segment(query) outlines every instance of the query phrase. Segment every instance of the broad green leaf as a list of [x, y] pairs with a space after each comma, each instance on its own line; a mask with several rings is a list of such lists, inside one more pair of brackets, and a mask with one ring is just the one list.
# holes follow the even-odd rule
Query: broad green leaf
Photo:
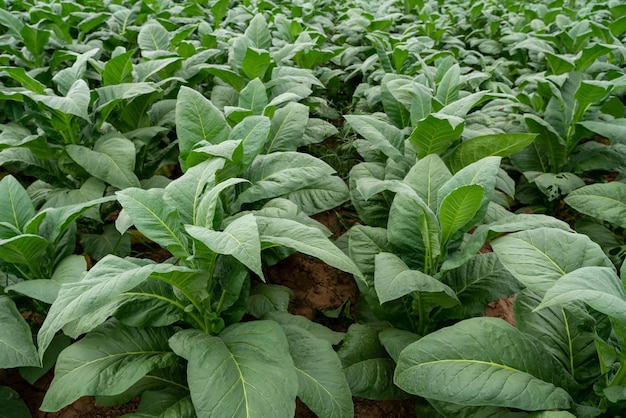
[[454, 190], [462, 186], [471, 185], [479, 185], [483, 187], [484, 191], [480, 208], [474, 217], [468, 221], [467, 225], [475, 225], [483, 218], [487, 211], [488, 205], [492, 199], [500, 165], [501, 157], [492, 156], [484, 158], [465, 167], [456, 173], [452, 178], [442, 185], [437, 194], [438, 204], [441, 208], [442, 201]]
[[131, 218], [134, 225], [141, 233], [151, 240], [166, 248], [174, 255], [178, 257], [188, 257], [188, 244], [179, 215], [175, 208], [166, 203], [163, 198], [164, 193], [163, 189], [156, 189], [144, 190], [136, 188], [128, 188], [116, 193], [119, 202]]
[[191, 396], [197, 415], [202, 417], [217, 416], [239, 417], [266, 416], [285, 418], [295, 416], [295, 399], [298, 388], [298, 380], [288, 348], [287, 340], [280, 326], [272, 321], [254, 321], [230, 326], [217, 337], [195, 330], [185, 330], [179, 332], [170, 338], [170, 345], [174, 352], [188, 361], [187, 375]]
[[219, 183], [203, 195], [197, 208], [197, 212], [195, 225], [202, 226], [209, 228], [213, 227], [217, 209], [221, 204], [219, 197], [221, 192], [230, 187], [237, 184], [247, 182], [245, 179], [235, 178], [231, 178]]
[[452, 175], [441, 158], [436, 154], [430, 154], [425, 157], [418, 160], [416, 164], [411, 169], [404, 178], [404, 182], [413, 188], [429, 207], [432, 211], [436, 211], [438, 206], [437, 194], [440, 187], [450, 179]]
[[409, 78], [404, 78], [394, 74], [386, 74], [381, 81], [381, 99], [385, 112], [396, 126], [402, 129], [411, 125], [410, 114], [411, 103], [414, 95], [414, 82]]
[[397, 362], [400, 354], [407, 346], [421, 338], [420, 336], [412, 332], [394, 328], [386, 328], [379, 332], [378, 336], [381, 343], [394, 361]]
[[172, 207], [176, 208], [182, 222], [188, 224], [196, 225], [198, 208], [199, 205], [206, 188], [215, 183], [215, 174], [224, 166], [225, 160], [218, 158], [207, 160], [191, 167], [181, 176], [173, 181], [165, 188], [165, 192], [163, 197], [164, 201]]
[[584, 186], [585, 184], [583, 180], [575, 174], [566, 172], [556, 174], [552, 173], [543, 173], [534, 178], [533, 181], [542, 193], [546, 195], [550, 201], [555, 200], [564, 195], [566, 195], [579, 188]]
[[195, 144], [203, 140], [213, 144], [219, 143], [227, 139], [231, 130], [223, 115], [211, 102], [198, 92], [190, 88], [183, 86], [179, 91], [177, 98], [176, 113], [176, 129], [179, 141], [180, 154], [179, 158], [183, 166], [187, 156]]
[[460, 68], [458, 64], [453, 64], [446, 72], [440, 82], [437, 86], [435, 98], [444, 106], [449, 104], [458, 99], [460, 87]]
[[261, 283], [257, 283], [252, 287], [247, 303], [247, 313], [257, 318], [262, 318], [271, 313], [278, 312], [287, 313], [289, 302], [293, 295], [293, 291], [287, 287], [279, 285]]
[[387, 240], [387, 229], [356, 224], [348, 231], [348, 252], [350, 257], [362, 272], [364, 275], [373, 277], [375, 269], [375, 255], [381, 252], [390, 250]]
[[282, 311], [272, 311], [265, 314], [262, 318], [275, 321], [284, 326], [295, 326], [305, 330], [312, 335], [319, 339], [326, 341], [332, 345], [338, 345], [343, 339], [346, 333], [333, 331], [325, 326], [316, 322], [314, 322], [301, 315], [295, 315]]
[[274, 152], [266, 155], [260, 155], [254, 159], [248, 170], [243, 174], [244, 178], [250, 181], [252, 185], [239, 194], [233, 206], [236, 209], [247, 203], [252, 203], [265, 199], [277, 197], [318, 183], [322, 177], [326, 177], [334, 174], [335, 170], [320, 159], [307, 154], [295, 152]]
[[188, 391], [177, 387], [171, 387], [161, 390], [150, 390], [146, 391], [141, 394], [141, 401], [135, 412], [122, 416], [125, 418], [195, 418], [196, 414]]
[[600, 375], [600, 368], [594, 334], [592, 333], [593, 321], [588, 316], [580, 303], [573, 304], [577, 309], [566, 309], [561, 306], [553, 306], [536, 310], [542, 299], [527, 289], [517, 294], [514, 306], [516, 327], [526, 334], [535, 337], [551, 355], [558, 359], [565, 369], [580, 383], [585, 384], [592, 381]]
[[126, 83], [131, 83], [133, 80], [133, 64], [131, 58], [135, 51], [131, 50], [113, 57], [106, 62], [102, 75], [103, 83], [104, 86], [114, 85]]
[[134, 173], [135, 165], [135, 146], [130, 140], [120, 137], [112, 137], [110, 138], [102, 139], [97, 142], [93, 150], [87, 147], [76, 145], [67, 145], [66, 150], [71, 158], [93, 176], [110, 184], [120, 189], [140, 186], [139, 180]]
[[519, 331], [501, 319], [485, 318], [469, 319], [427, 335], [409, 346], [401, 353], [396, 370], [394, 382], [403, 389], [425, 398], [451, 402], [460, 405], [486, 405], [508, 407], [532, 411], [550, 409], [568, 409], [574, 404], [566, 390], [558, 386], [562, 373], [558, 371], [560, 366], [549, 358], [530, 340]]
[[475, 250], [471, 258], [459, 267], [446, 273], [441, 281], [453, 289], [461, 304], [453, 310], [442, 312], [443, 317], [458, 318], [465, 318], [482, 314], [490, 302], [512, 295], [523, 288], [520, 284], [502, 265], [494, 253], [475, 254], [479, 250]]
[[416, 87], [415, 95], [412, 99], [411, 103], [410, 110], [411, 125], [414, 126], [421, 120], [427, 117], [431, 113], [432, 107], [432, 93], [430, 89], [425, 86], [421, 84], [417, 84]]
[[621, 281], [612, 267], [590, 266], [584, 266], [570, 272], [560, 278], [551, 288], [547, 290], [541, 304], [535, 309], [540, 309], [556, 305], [564, 305], [576, 301], [582, 301], [596, 310], [626, 323], [626, 292]]
[[27, 265], [32, 273], [39, 273], [42, 261], [44, 258], [49, 242], [44, 238], [38, 235], [30, 234], [23, 234], [12, 238], [0, 240], [0, 257], [6, 262], [17, 264], [22, 264]]
[[460, 138], [464, 128], [465, 123], [460, 117], [438, 114], [429, 114], [427, 117], [419, 121], [408, 139], [420, 159], [430, 154], [438, 154], [442, 153], [450, 148], [452, 144]]
[[269, 30], [268, 25], [265, 19], [262, 14], [256, 14], [251, 20], [248, 25], [245, 31], [245, 35], [251, 40], [253, 44], [256, 48], [269, 50], [272, 45], [272, 37]]
[[15, 39], [22, 40], [21, 32], [24, 26], [24, 24], [19, 17], [9, 11], [2, 8], [0, 11], [0, 25], [4, 26]]
[[374, 328], [359, 324], [353, 324], [349, 328], [343, 343], [337, 353], [343, 366], [345, 375], [353, 395], [369, 399], [381, 400], [401, 398], [407, 396], [393, 384], [393, 371], [395, 367], [395, 363], [390, 357], [378, 339], [379, 330]]
[[44, 93], [46, 86], [39, 81], [28, 74], [24, 68], [18, 67], [0, 66], [0, 73], [6, 72], [11, 78], [16, 80], [21, 83], [23, 87], [27, 89], [36, 93], [40, 94]]
[[34, 26], [28, 25], [23, 25], [20, 31], [21, 38], [27, 50], [32, 54], [35, 59], [35, 63], [38, 67], [40, 65], [41, 59], [52, 32], [48, 30], [42, 30]]
[[170, 36], [167, 30], [160, 24], [156, 22], [150, 22], [141, 26], [137, 39], [137, 44], [143, 52], [150, 51], [168, 50], [170, 45]]
[[513, 133], [507, 133], [505, 134], [499, 134], [485, 135], [472, 138], [461, 143], [448, 158], [448, 163], [452, 171], [456, 172], [460, 170], [464, 167], [485, 157], [494, 156], [507, 157], [521, 150], [531, 144], [537, 134]]
[[2, 411], [0, 411], [0, 418], [31, 418], [30, 412], [24, 401], [20, 397], [20, 395], [11, 388], [7, 386], [0, 386], [0, 402], [3, 406]]
[[402, 193], [397, 193], [394, 199], [389, 214], [388, 227], [388, 240], [397, 253], [412, 254], [411, 261], [417, 263], [409, 267], [416, 269], [423, 267], [439, 256], [441, 249], [441, 230], [436, 215], [428, 208], [424, 202]]
[[30, 327], [21, 315], [13, 301], [8, 296], [0, 295], [0, 321], [3, 325], [0, 329], [0, 368], [6, 369], [24, 366], [31, 366], [36, 367], [40, 366], [35, 345], [34, 346]]
[[231, 132], [229, 138], [231, 140], [237, 140], [241, 141], [239, 146], [243, 148], [242, 165], [241, 169], [246, 169], [252, 163], [262, 150], [269, 137], [271, 126], [270, 120], [264, 116], [249, 116], [235, 126]]
[[222, 231], [215, 231], [202, 227], [187, 225], [186, 230], [193, 237], [201, 242], [216, 253], [231, 255], [247, 267], [264, 280], [261, 263], [261, 247], [257, 224], [254, 215], [248, 214], [233, 221]]
[[167, 282], [156, 280], [147, 280], [131, 290], [123, 293], [119, 307], [115, 311], [115, 318], [125, 325], [135, 327], [150, 327], [148, 326], [161, 327], [170, 325], [182, 319], [184, 315], [180, 300], [176, 295], [174, 286]]
[[272, 218], [263, 216], [257, 216], [257, 222], [259, 226], [259, 233], [262, 242], [286, 246], [302, 253], [319, 259], [331, 266], [352, 274], [358, 278], [362, 278], [362, 274], [353, 262], [331, 242], [321, 230], [317, 228], [305, 225], [299, 222], [287, 219]]
[[372, 116], [366, 115], [345, 115], [344, 118], [353, 129], [370, 143], [373, 148], [381, 152], [396, 161], [402, 161], [404, 158], [403, 154], [404, 144], [404, 137], [401, 131], [396, 127], [386, 122], [380, 120]]
[[619, 143], [625, 143], [626, 127], [626, 118], [619, 118], [621, 119], [597, 121], [584, 121], [580, 123], [583, 127], [608, 139], [612, 142]]
[[445, 243], [460, 230], [463, 232], [473, 225], [468, 225], [469, 221], [474, 218], [481, 206], [484, 194], [484, 190], [482, 186], [475, 184], [471, 185], [462, 186], [454, 190], [444, 197], [438, 210], [438, 214], [442, 235], [442, 242]]
[[172, 335], [168, 328], [141, 328], [127, 327], [113, 321], [109, 321], [91, 332], [86, 336], [66, 349], [60, 354], [55, 369], [55, 376], [41, 406], [41, 410], [50, 412], [58, 410], [83, 396], [90, 395], [116, 395], [125, 391], [149, 372], [155, 369], [171, 366], [177, 361], [176, 355], [170, 351], [166, 340]]
[[342, 366], [336, 353], [328, 342], [318, 338], [305, 329], [295, 325], [282, 325], [289, 345], [289, 351], [293, 360], [298, 380], [298, 397], [318, 416], [333, 418], [354, 417], [354, 407], [352, 401], [352, 395], [344, 374], [339, 372]]
[[487, 93], [486, 91], [481, 91], [466, 96], [460, 99], [448, 104], [441, 109], [440, 109], [438, 113], [462, 118], [466, 117], [468, 112], [475, 106], [481, 102]]
[[382, 181], [385, 177], [385, 166], [380, 163], [372, 163], [367, 162], [357, 164], [350, 170], [349, 177], [349, 186], [351, 201], [355, 208], [361, 220], [368, 225], [375, 227], [386, 227], [390, 207], [394, 196], [389, 192], [383, 192], [374, 196], [365, 199], [356, 186], [364, 179], [368, 179], [372, 178]]
[[0, 222], [6, 222], [14, 226], [19, 230], [23, 230], [26, 224], [35, 214], [35, 209], [31, 200], [23, 186], [11, 175], [7, 175], [0, 180]]
[[75, 81], [85, 78], [87, 63], [89, 59], [91, 59], [99, 53], [99, 48], [94, 48], [84, 53], [77, 56], [74, 64], [70, 67], [65, 68], [57, 72], [52, 79], [57, 86], [58, 90], [63, 94], [67, 94]]
[[250, 109], [254, 115], [261, 115], [265, 107], [268, 103], [267, 93], [263, 83], [259, 78], [255, 78], [247, 84], [245, 88], [242, 89], [239, 95], [239, 106], [246, 109]]
[[160, 89], [156, 84], [148, 82], [139, 82], [129, 83], [123, 83], [103, 86], [95, 89], [98, 95], [98, 100], [96, 103], [97, 106], [95, 110], [105, 114], [111, 111], [115, 105], [125, 100], [131, 100], [138, 97], [161, 91]]
[[[538, 152], [543, 156], [547, 157], [550, 164], [550, 169], [560, 171], [565, 161], [566, 155], [566, 146], [564, 140], [554, 127], [536, 115], [526, 114], [524, 120], [530, 132], [538, 134], [534, 142]], [[550, 171], [547, 167], [543, 171]], [[528, 171], [526, 168], [524, 171]]]
[[87, 265], [85, 257], [77, 255], [70, 255], [59, 262], [50, 278], [34, 280], [26, 280], [15, 284], [6, 288], [6, 290], [11, 290], [27, 296], [45, 302], [43, 303], [52, 304], [56, 298], [60, 288], [63, 283], [72, 283], [80, 280], [82, 276], [87, 270]]
[[446, 285], [430, 276], [420, 271], [412, 270], [398, 257], [392, 253], [381, 252], [375, 256], [375, 267], [374, 282], [377, 295], [381, 304], [397, 299], [415, 292], [419, 294], [418, 299], [423, 308], [427, 311], [436, 306], [450, 307], [459, 303], [453, 290]]
[[248, 47], [242, 61], [242, 70], [249, 79], [264, 78], [265, 74], [271, 63], [270, 53], [264, 50], [251, 47]]
[[578, 211], [596, 218], [613, 223], [623, 228], [626, 228], [626, 184], [617, 181], [608, 183], [601, 183], [584, 186], [573, 191], [564, 199], [566, 203]]
[[[121, 294], [134, 288], [152, 276], [166, 282], [168, 275], [179, 273], [185, 277], [173, 276], [181, 282], [192, 279], [196, 271], [168, 264], [155, 264], [135, 259], [124, 259], [109, 255], [99, 261], [80, 281], [66, 284], [60, 288], [58, 297], [52, 305], [38, 335], [39, 354], [42, 356], [56, 332], [73, 321], [84, 320], [75, 329], [76, 335], [69, 335], [75, 337], [91, 330], [103, 322], [114, 313], [119, 303]], [[185, 282], [179, 288], [185, 289]]]
[[539, 228], [531, 230], [518, 232], [504, 236], [492, 241], [492, 248], [504, 266], [523, 284], [531, 290], [541, 296], [563, 276], [580, 268], [588, 266], [611, 267], [612, 264], [600, 247], [584, 235], [576, 234], [553, 228]]
[[308, 215], [314, 215], [337, 207], [349, 200], [349, 190], [342, 178], [335, 176], [323, 176], [316, 182], [291, 192], [287, 193], [284, 197], [295, 203], [302, 211]]
[[282, 108], [277, 110], [271, 120], [271, 131], [270, 136], [265, 148], [265, 153], [269, 153], [279, 151], [295, 151], [302, 143], [307, 124], [309, 117], [309, 109], [302, 103], [291, 102]]
[[77, 116], [89, 122], [90, 120], [88, 110], [90, 99], [90, 92], [87, 83], [82, 79], [76, 81], [70, 88], [65, 97], [52, 95], [47, 95], [32, 93], [25, 94], [35, 101], [43, 104], [51, 109], [61, 112], [63, 114]]

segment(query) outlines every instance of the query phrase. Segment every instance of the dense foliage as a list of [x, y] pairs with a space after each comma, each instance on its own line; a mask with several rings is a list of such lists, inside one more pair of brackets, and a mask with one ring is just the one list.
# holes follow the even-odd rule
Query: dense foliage
[[[54, 412], [88, 394], [111, 406], [141, 396], [138, 411], [126, 417], [293, 417], [297, 396], [319, 417], [353, 417], [352, 395], [377, 400], [415, 398], [417, 415], [453, 417], [612, 416], [626, 408], [626, 291], [623, 284], [626, 249], [626, 6], [617, 0], [520, 2], [511, 0], [389, 1], [178, 0], [108, 1], [0, 0], [0, 368], [17, 368], [32, 383], [54, 366], [54, 379], [40, 409]], [[353, 275], [361, 293], [344, 334], [288, 312], [290, 289], [265, 283], [265, 270], [297, 251]], [[310, 216], [344, 205], [359, 221], [335, 242], [330, 231]], [[482, 315], [489, 302], [515, 294], [515, 326]], [[30, 416], [10, 388], [0, 386], [0, 399], [15, 418]], [[41, 315], [42, 323], [24, 320], [24, 311]]]

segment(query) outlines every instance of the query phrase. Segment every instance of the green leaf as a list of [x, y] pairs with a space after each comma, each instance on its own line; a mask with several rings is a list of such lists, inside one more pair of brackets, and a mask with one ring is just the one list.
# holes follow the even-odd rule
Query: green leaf
[[394, 328], [387, 328], [380, 331], [378, 336], [381, 343], [395, 362], [397, 362], [400, 354], [407, 346], [421, 338], [419, 335], [408, 331]]
[[563, 172], [558, 174], [550, 173], [543, 173], [533, 179], [534, 182], [542, 193], [546, 195], [550, 201], [555, 200], [585, 185], [584, 181], [579, 177], [572, 173]]
[[106, 62], [102, 75], [103, 83], [104, 86], [115, 85], [126, 83], [131, 83], [133, 81], [133, 66], [131, 58], [134, 54], [135, 50], [131, 50], [113, 57]]
[[353, 324], [349, 328], [343, 343], [338, 351], [338, 355], [344, 368], [344, 372], [353, 396], [376, 400], [397, 399], [407, 396], [393, 384], [393, 373], [396, 363], [391, 359], [378, 339], [379, 330], [365, 325]]
[[452, 175], [441, 158], [436, 154], [430, 154], [425, 157], [418, 160], [416, 164], [412, 167], [405, 177], [404, 182], [408, 184], [413, 188], [429, 207], [432, 211], [436, 211], [438, 206], [437, 194], [442, 185], [452, 178]]
[[626, 228], [626, 184], [617, 181], [608, 183], [601, 183], [584, 186], [573, 191], [564, 199], [566, 203], [578, 211], [596, 218], [613, 223], [623, 228]]
[[241, 90], [239, 96], [239, 107], [251, 110], [254, 115], [261, 115], [265, 107], [268, 103], [267, 93], [263, 83], [259, 78], [255, 78], [247, 84], [246, 87]]
[[206, 188], [215, 183], [215, 179], [216, 173], [224, 166], [225, 162], [221, 157], [204, 161], [189, 168], [183, 175], [176, 179], [166, 186], [163, 198], [171, 207], [175, 207], [183, 223], [188, 224], [197, 225], [198, 208], [204, 192]]
[[186, 227], [187, 232], [193, 237], [201, 242], [216, 253], [231, 255], [255, 273], [264, 281], [261, 262], [261, 247], [257, 224], [254, 215], [249, 214], [236, 219], [227, 226], [224, 231], [214, 231], [206, 228], [188, 225]]
[[532, 143], [537, 135], [524, 133], [506, 133], [504, 134], [497, 134], [485, 135], [472, 138], [461, 143], [448, 158], [448, 163], [452, 171], [456, 172], [468, 165], [488, 156], [494, 156], [507, 157], [521, 150]]
[[427, 117], [419, 121], [408, 139], [420, 159], [430, 154], [440, 154], [447, 150], [456, 141], [460, 138], [464, 128], [465, 123], [460, 117], [438, 114], [429, 114]]
[[298, 397], [318, 416], [334, 418], [354, 417], [354, 407], [352, 401], [352, 395], [344, 374], [338, 372], [342, 367], [340, 361], [332, 347], [328, 342], [318, 338], [305, 329], [295, 325], [282, 325], [289, 344], [289, 351], [293, 360], [298, 380]]
[[287, 312], [290, 299], [293, 297], [293, 291], [285, 286], [261, 283], [257, 283], [251, 289], [247, 304], [247, 312], [251, 315], [257, 318], [264, 318], [267, 314], [275, 312]]
[[168, 388], [154, 391], [150, 390], [146, 391], [141, 394], [141, 402], [137, 408], [136, 412], [124, 415], [123, 418], [195, 418], [196, 414], [188, 391], [177, 387], [168, 387]]
[[274, 198], [319, 183], [320, 178], [331, 176], [336, 170], [321, 160], [308, 154], [296, 152], [274, 152], [266, 155], [260, 155], [254, 159], [248, 170], [244, 173], [243, 177], [250, 181], [252, 185], [240, 193], [233, 205], [235, 210], [247, 203], [257, 202], [265, 199]]
[[134, 173], [135, 165], [135, 146], [130, 140], [120, 137], [113, 137], [99, 140], [98, 140], [93, 150], [87, 147], [78, 145], [67, 145], [66, 150], [71, 158], [93, 176], [110, 184], [120, 189], [140, 186], [139, 180]]
[[420, 271], [414, 270], [410, 270], [406, 264], [397, 256], [392, 253], [381, 252], [375, 256], [375, 269], [374, 282], [377, 295], [381, 304], [397, 299], [414, 292], [419, 293], [419, 302], [427, 312], [434, 307], [439, 306], [447, 308], [455, 305], [459, 303], [454, 291], [446, 285], [430, 276]]
[[378, 253], [389, 250], [387, 239], [387, 233], [386, 229], [356, 224], [349, 231], [348, 251], [350, 257], [362, 272], [364, 275], [373, 275], [375, 271], [375, 257]]
[[270, 54], [266, 50], [248, 47], [242, 61], [242, 70], [248, 78], [252, 79], [259, 78], [264, 78], [264, 76], [271, 63], [271, 59]]
[[561, 306], [554, 306], [543, 308], [539, 310], [537, 308], [541, 301], [540, 297], [527, 289], [517, 294], [514, 306], [516, 327], [525, 334], [535, 337], [551, 355], [555, 357], [570, 374], [574, 378], [582, 384], [590, 383], [600, 375], [600, 368], [593, 330], [594, 322], [586, 313], [581, 303], [569, 304], [576, 309], [565, 309]]
[[63, 283], [70, 283], [78, 281], [87, 270], [87, 264], [84, 256], [74, 255], [70, 255], [59, 262], [55, 270], [50, 278], [23, 281], [7, 287], [6, 290], [10, 290], [44, 302], [48, 304], [52, 304], [56, 298], [60, 288]]
[[6, 369], [24, 366], [28, 366], [39, 367], [40, 365], [29, 325], [20, 314], [14, 302], [8, 296], [0, 295], [0, 323], [2, 323], [2, 327], [0, 327], [0, 368]]
[[453, 64], [446, 72], [437, 87], [435, 98], [444, 106], [449, 104], [458, 99], [460, 87], [460, 68], [458, 64]]
[[331, 266], [352, 274], [358, 278], [362, 278], [362, 274], [353, 262], [331, 242], [321, 230], [315, 227], [308, 226], [296, 221], [285, 219], [273, 218], [262, 216], [257, 216], [257, 222], [259, 226], [259, 231], [262, 242], [286, 246], [302, 253], [319, 259]]
[[164, 189], [156, 189], [144, 190], [136, 188], [128, 188], [116, 193], [117, 198], [137, 229], [148, 238], [166, 248], [174, 255], [180, 257], [188, 257], [188, 244], [179, 215], [175, 208], [163, 202]]
[[142, 52], [151, 51], [168, 50], [170, 45], [170, 39], [168, 31], [160, 24], [156, 22], [150, 22], [142, 26], [137, 38], [137, 42]]
[[271, 321], [255, 321], [233, 325], [227, 328], [217, 338], [196, 330], [185, 330], [179, 332], [170, 338], [170, 345], [175, 352], [188, 361], [187, 375], [193, 403], [198, 416], [226, 416], [233, 417], [270, 416], [280, 418], [293, 417], [295, 412], [295, 399], [298, 387], [298, 380], [288, 348], [287, 340], [279, 325]]
[[279, 151], [294, 151], [301, 145], [309, 118], [309, 111], [308, 107], [300, 103], [290, 102], [282, 108], [277, 110], [271, 120], [271, 129], [270, 136], [265, 148], [265, 153], [269, 153]]
[[538, 228], [531, 230], [518, 232], [504, 236], [492, 241], [492, 248], [504, 266], [523, 284], [531, 290], [541, 296], [559, 279], [563, 276], [579, 268], [588, 266], [611, 267], [612, 264], [600, 247], [584, 235], [576, 234], [553, 228]]
[[44, 93], [46, 86], [39, 81], [29, 75], [24, 68], [20, 67], [16, 67], [0, 66], [0, 72], [5, 72], [12, 78], [21, 83], [23, 87], [27, 89], [36, 93], [40, 94]]
[[167, 342], [172, 332], [165, 328], [141, 328], [127, 327], [113, 321], [109, 321], [91, 332], [86, 336], [63, 351], [57, 361], [54, 378], [41, 406], [41, 410], [50, 412], [58, 410], [83, 396], [90, 395], [116, 395], [122, 393], [152, 370], [173, 365], [177, 360], [176, 355], [170, 351]]
[[0, 404], [4, 405], [0, 413], [0, 418], [32, 418], [28, 408], [17, 392], [6, 386], [0, 386]]
[[303, 316], [290, 314], [283, 311], [278, 310], [267, 312], [262, 318], [275, 321], [284, 326], [294, 326], [306, 330], [308, 333], [317, 338], [326, 341], [332, 345], [338, 345], [343, 339], [346, 333], [333, 331], [325, 326], [316, 322], [310, 320]]
[[560, 278], [551, 288], [546, 291], [543, 301], [536, 309], [558, 305], [563, 305], [575, 301], [582, 301], [596, 310], [626, 323], [626, 292], [621, 281], [612, 267], [584, 266], [568, 273]]
[[253, 44], [256, 48], [268, 50], [272, 45], [272, 37], [269, 30], [267, 22], [262, 14], [256, 14], [250, 21], [246, 29], [244, 34], [251, 40]]
[[442, 234], [442, 242], [445, 243], [455, 234], [460, 231], [464, 232], [474, 225], [468, 225], [469, 221], [474, 218], [481, 206], [484, 193], [483, 187], [479, 185], [466, 185], [458, 188], [449, 193], [441, 202], [438, 212], [438, 216]]
[[499, 261], [495, 253], [476, 254], [477, 249], [468, 260], [459, 267], [446, 273], [441, 281], [453, 289], [460, 302], [460, 306], [447, 312], [442, 312], [442, 316], [448, 318], [465, 318], [482, 314], [490, 302], [510, 296], [523, 288], [520, 284], [504, 267]]
[[549, 409], [569, 409], [572, 405], [572, 400], [566, 391], [558, 385], [559, 376], [558, 365], [523, 334], [512, 326], [500, 319], [483, 317], [469, 319], [425, 336], [405, 349], [400, 355], [394, 380], [397, 385], [409, 392], [426, 398], [450, 402], [461, 405], [486, 405], [516, 408], [530, 411]]
[[80, 79], [73, 83], [65, 97], [32, 93], [23, 93], [35, 101], [41, 103], [51, 109], [56, 110], [64, 114], [77, 116], [89, 122], [90, 120], [88, 110], [90, 99], [90, 91], [88, 86], [84, 80]]
[[7, 175], [0, 180], [0, 222], [6, 222], [14, 226], [18, 229], [23, 231], [26, 224], [35, 214], [35, 209], [31, 200], [23, 186], [11, 175]]
[[192, 280], [197, 272], [184, 267], [179, 267], [169, 264], [155, 264], [136, 259], [124, 259], [109, 255], [99, 261], [80, 281], [66, 284], [60, 288], [58, 297], [52, 305], [38, 335], [39, 354], [42, 356], [56, 332], [74, 321], [83, 321], [73, 328], [75, 332], [65, 332], [69, 335], [75, 337], [91, 330], [103, 322], [114, 313], [121, 300], [119, 295], [134, 288], [152, 276], [166, 282], [170, 274], [176, 279], [178, 287], [186, 290], [185, 281]]
[[438, 204], [440, 208], [443, 200], [456, 189], [462, 186], [473, 185], [479, 185], [483, 187], [484, 193], [482, 199], [480, 208], [472, 219], [467, 222], [467, 225], [475, 225], [484, 217], [487, 211], [489, 203], [492, 199], [500, 165], [501, 157], [492, 156], [484, 158], [463, 168], [455, 174], [452, 178], [442, 185], [437, 194]]
[[35, 58], [35, 64], [39, 63], [47, 45], [52, 31], [45, 30], [41, 30], [36, 27], [29, 25], [23, 25], [20, 31], [20, 37], [27, 49]]
[[0, 240], [0, 257], [6, 262], [17, 264], [25, 264], [35, 273], [39, 272], [43, 260], [49, 243], [46, 239], [38, 235], [28, 234], [23, 234], [12, 238]]
[[410, 109], [414, 91], [418, 88], [414, 88], [415, 83], [411, 80], [394, 74], [386, 74], [381, 82], [381, 99], [385, 112], [394, 124], [401, 129], [411, 125], [410, 114]]
[[193, 147], [199, 142], [203, 140], [207, 141], [212, 144], [216, 144], [228, 139], [231, 130], [223, 115], [211, 102], [198, 92], [190, 88], [184, 86], [180, 88], [177, 98], [176, 113], [176, 128], [179, 141], [180, 154], [179, 158], [184, 169], [186, 167], [185, 162], [187, 156]]
[[398, 128], [386, 122], [380, 120], [368, 115], [345, 115], [344, 118], [353, 129], [370, 143], [372, 147], [398, 162], [404, 160], [403, 150], [404, 136]]

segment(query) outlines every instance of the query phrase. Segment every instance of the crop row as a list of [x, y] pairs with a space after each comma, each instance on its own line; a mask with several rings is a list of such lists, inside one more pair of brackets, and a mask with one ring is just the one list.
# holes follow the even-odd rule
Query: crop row
[[[519, 2], [509, 0], [271, 1], [22, 1], [0, 0], [0, 290], [0, 368], [19, 368], [25, 379], [33, 383], [54, 366], [54, 377], [40, 410], [57, 411], [85, 395], [111, 406], [141, 396], [137, 412], [126, 417], [293, 417], [297, 396], [319, 417], [353, 417], [353, 396], [377, 400], [415, 398], [417, 415], [455, 417], [580, 417], [613, 416], [626, 407], [626, 299], [620, 268], [626, 253], [623, 232], [626, 227], [626, 6], [615, 0]], [[287, 312], [290, 289], [265, 283], [264, 271], [297, 251], [353, 275], [361, 294], [345, 334]], [[359, 221], [335, 242], [330, 231], [310, 216], [349, 204]], [[482, 315], [489, 302], [514, 294], [515, 326]], [[30, 416], [10, 388], [0, 386], [0, 399], [15, 408], [14, 417]], [[23, 312], [39, 313], [42, 322], [26, 321]], [[168, 255], [157, 260], [140, 254], [158, 250]]]

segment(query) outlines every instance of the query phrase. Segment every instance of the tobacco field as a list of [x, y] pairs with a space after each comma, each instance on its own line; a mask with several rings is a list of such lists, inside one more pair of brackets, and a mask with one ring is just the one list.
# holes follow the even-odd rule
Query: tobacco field
[[[623, 416], [626, 409], [626, 155], [626, 4], [619, 0], [384, 0], [139, 0], [0, 0], [0, 418], [95, 416], [95, 412], [55, 416], [86, 397], [104, 408], [132, 405], [114, 415], [128, 418], [439, 417], [550, 418]], [[48, 378], [42, 398], [34, 405], [14, 383], [16, 376], [28, 387]], [[297, 262], [324, 272], [317, 291], [303, 291], [306, 281]], [[484, 313], [495, 301], [508, 301], [508, 321]], [[383, 412], [366, 414], [362, 403], [392, 405]]]

